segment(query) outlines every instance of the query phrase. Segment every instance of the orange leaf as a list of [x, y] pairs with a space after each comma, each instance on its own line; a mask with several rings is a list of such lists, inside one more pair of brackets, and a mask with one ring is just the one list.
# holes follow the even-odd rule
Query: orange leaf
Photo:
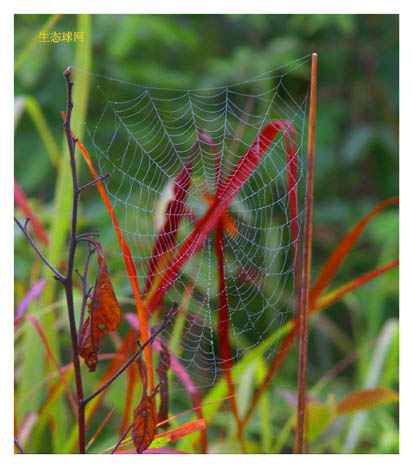
[[137, 362], [143, 385], [143, 393], [141, 401], [137, 408], [135, 409], [134, 414], [132, 437], [137, 453], [141, 453], [148, 448], [155, 436], [156, 430], [156, 419], [153, 401], [147, 394], [147, 376], [145, 364], [141, 358]]
[[160, 438], [164, 438], [168, 437], [169, 439], [168, 443], [170, 443], [193, 432], [206, 430], [207, 427], [205, 419], [197, 419], [197, 420], [186, 423], [179, 426], [175, 428], [170, 431], [155, 436], [155, 439]]
[[313, 308], [315, 303], [322, 293], [327, 287], [335, 275], [344, 260], [352, 248], [365, 227], [372, 218], [390, 204], [398, 204], [399, 200], [398, 197], [392, 197], [381, 202], [350, 231], [341, 241], [333, 253], [329, 258], [311, 289], [310, 294], [310, 308]]
[[107, 333], [112, 332], [117, 328], [120, 322], [120, 309], [115, 295], [112, 286], [107, 269], [106, 263], [101, 250], [100, 244], [96, 243], [98, 255], [99, 269], [91, 303], [89, 303], [89, 315], [83, 326], [79, 341], [79, 353], [84, 359], [90, 371], [94, 371], [98, 360], [97, 355], [100, 341]]
[[132, 437], [137, 453], [142, 453], [151, 443], [155, 435], [156, 424], [154, 408], [151, 398], [144, 394], [138, 407], [135, 409], [134, 414]]
[[388, 388], [379, 387], [375, 388], [352, 392], [339, 402], [336, 404], [336, 413], [339, 415], [361, 410], [368, 409], [383, 404], [395, 401], [398, 401], [399, 397], [398, 393]]
[[337, 289], [333, 291], [325, 296], [320, 298], [315, 304], [310, 312], [312, 313], [318, 310], [329, 306], [338, 300], [343, 296], [349, 292], [359, 287], [375, 278], [385, 272], [399, 265], [399, 260], [398, 258], [383, 266], [375, 269], [349, 282]]

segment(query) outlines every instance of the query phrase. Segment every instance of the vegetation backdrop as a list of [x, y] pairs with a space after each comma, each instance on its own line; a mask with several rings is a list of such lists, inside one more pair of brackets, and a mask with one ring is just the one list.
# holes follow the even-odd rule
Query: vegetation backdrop
[[[48, 254], [55, 263], [62, 260], [70, 207], [70, 182], [59, 164], [66, 153], [60, 112], [65, 109], [66, 91], [62, 73], [70, 63], [97, 73], [128, 81], [169, 88], [211, 87], [243, 80], [316, 51], [319, 56], [314, 214], [313, 273], [314, 278], [342, 237], [380, 201], [398, 194], [398, 81], [399, 20], [395, 15], [23, 15], [15, 15], [15, 177], [49, 236]], [[358, 356], [322, 388], [316, 397], [325, 402], [331, 393], [338, 398], [368, 386], [398, 388], [398, 270], [394, 269], [352, 292], [315, 317], [310, 328], [308, 381], [310, 390], [336, 364], [356, 351]], [[44, 351], [36, 332], [25, 322], [16, 336], [16, 416], [19, 426], [23, 421], [29, 434], [23, 445], [28, 452], [62, 452], [72, 450], [67, 444], [73, 427], [64, 423], [68, 404], [58, 406], [54, 415], [42, 418], [46, 387], [28, 392], [47, 375]], [[312, 443], [312, 452], [339, 453], [344, 451], [368, 453], [398, 453], [398, 407], [391, 403], [369, 411], [364, 418], [357, 415], [338, 419]], [[331, 287], [336, 287], [398, 257], [398, 210], [389, 207], [370, 223], [339, 271]], [[250, 452], [293, 451], [294, 437], [290, 427], [281, 448], [277, 442], [293, 410], [273, 388], [266, 393], [267, 403], [273, 409], [264, 421], [262, 412], [256, 411], [247, 431]], [[97, 191], [92, 189], [83, 194], [79, 221], [83, 231], [98, 229], [115, 288], [121, 297], [129, 294], [118, 246], [114, 241], [111, 223]], [[62, 292], [49, 281], [43, 295], [29, 305], [30, 313], [41, 317], [46, 331], [57, 326], [61, 363], [70, 362], [69, 342], [62, 305]], [[15, 302], [17, 306], [34, 283], [46, 275], [20, 231], [15, 231]], [[76, 134], [83, 136], [83, 120], [92, 129], [98, 117], [86, 85], [75, 87], [75, 113], [73, 125]], [[233, 432], [232, 422], [218, 413], [210, 428], [210, 452], [236, 452], [240, 449], [234, 438], [221, 436]], [[118, 407], [90, 450], [97, 453], [115, 442], [122, 410]], [[277, 385], [294, 390], [296, 385], [297, 352], [294, 348], [277, 379]], [[84, 32], [84, 42], [42, 43], [39, 34], [43, 31]], [[90, 429], [92, 435], [117, 398], [124, 382], [109, 393], [106, 404]], [[57, 302], [57, 325], [48, 319], [51, 302]], [[173, 404], [175, 413], [188, 409], [188, 402], [177, 399]], [[87, 181], [89, 177], [83, 162], [80, 166], [81, 179]], [[30, 414], [37, 414], [36, 422], [30, 427]], [[22, 219], [24, 214], [16, 206], [16, 214]], [[384, 359], [376, 362], [381, 351]]]

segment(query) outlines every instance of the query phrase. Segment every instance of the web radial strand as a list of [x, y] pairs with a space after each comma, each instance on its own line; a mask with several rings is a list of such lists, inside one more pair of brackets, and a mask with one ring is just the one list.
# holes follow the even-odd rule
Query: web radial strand
[[[269, 359], [278, 351], [275, 333], [295, 312], [295, 259], [300, 238], [294, 238], [293, 223], [300, 230], [300, 223], [305, 167], [303, 151], [308, 83], [308, 56], [283, 68], [271, 71], [231, 86], [190, 90], [174, 90], [146, 87], [91, 74], [96, 91], [96, 102], [101, 105], [96, 126], [89, 131], [96, 161], [101, 174], [111, 173], [111, 177], [104, 182], [125, 238], [131, 250], [136, 266], [141, 293], [146, 305], [163, 284], [162, 280], [214, 199], [217, 189], [223, 199], [227, 196], [225, 185], [254, 141], [267, 125], [274, 120], [282, 121], [283, 125], [245, 181], [237, 189], [221, 219], [224, 225], [224, 269], [234, 380], [241, 374], [245, 358], [254, 348], [267, 340], [270, 344], [264, 350], [264, 356]], [[210, 386], [220, 377], [223, 365], [218, 342], [219, 287], [218, 266], [212, 229], [197, 250], [191, 253], [166, 287], [158, 305], [150, 312], [152, 325], [156, 325], [175, 300], [180, 305], [174, 322], [162, 335], [198, 386]], [[287, 160], [285, 135], [295, 133], [295, 156]], [[298, 205], [295, 219], [291, 207], [294, 191], [298, 192]], [[298, 177], [292, 187], [289, 178], [293, 164]], [[286, 125], [291, 125], [294, 131], [288, 132]], [[249, 170], [247, 163], [242, 171]]]

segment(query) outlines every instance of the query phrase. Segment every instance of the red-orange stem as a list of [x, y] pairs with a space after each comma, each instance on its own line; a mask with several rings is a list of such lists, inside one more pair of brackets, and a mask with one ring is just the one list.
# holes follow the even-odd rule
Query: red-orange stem
[[308, 142], [305, 206], [304, 233], [302, 271], [301, 294], [299, 314], [299, 352], [298, 375], [298, 387], [296, 437], [295, 449], [296, 453], [303, 453], [303, 446], [305, 422], [306, 398], [306, 383], [308, 348], [308, 321], [310, 309], [309, 304], [309, 299], [311, 271], [312, 221], [314, 189], [314, 167], [315, 145], [316, 100], [317, 70], [317, 53], [312, 55], [310, 98]]

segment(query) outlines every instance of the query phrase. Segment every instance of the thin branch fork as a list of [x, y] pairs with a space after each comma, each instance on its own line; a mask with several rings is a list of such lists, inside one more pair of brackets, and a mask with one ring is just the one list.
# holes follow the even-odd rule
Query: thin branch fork
[[112, 175], [108, 173], [109, 174], [102, 175], [79, 188], [78, 190], [78, 194], [79, 193], [88, 188], [92, 186], [93, 186], [99, 182], [104, 180], [110, 177]]
[[87, 403], [93, 399], [97, 396], [102, 392], [128, 368], [136, 359], [142, 355], [144, 349], [152, 343], [155, 339], [168, 325], [172, 317], [176, 311], [178, 307], [177, 301], [176, 303], [175, 301], [172, 307], [165, 317], [163, 321], [156, 331], [153, 333], [142, 346], [138, 340], [137, 343], [139, 348], [129, 359], [110, 379], [91, 395], [80, 402], [81, 406], [85, 407]]
[[89, 237], [99, 237], [100, 235], [98, 231], [95, 232], [90, 233], [86, 233], [78, 234], [76, 240], [77, 238], [77, 242], [78, 241], [82, 240], [82, 238]]
[[88, 243], [88, 253], [85, 264], [83, 275], [77, 269], [76, 271], [82, 282], [82, 300], [78, 331], [78, 344], [79, 346], [80, 335], [83, 327], [84, 317], [87, 301], [90, 296], [93, 286], [90, 286], [88, 290], [87, 285], [87, 276], [90, 260], [93, 254], [97, 249], [91, 245], [93, 244]]
[[60, 280], [58, 281], [65, 282], [65, 276], [56, 270], [48, 261], [40, 251], [39, 249], [28, 232], [27, 227], [30, 221], [30, 217], [26, 218], [24, 226], [19, 221], [15, 215], [14, 220], [17, 225], [23, 233], [29, 242], [29, 243], [40, 258], [45, 264], [54, 274], [55, 279]]
[[[73, 105], [72, 97], [71, 66], [64, 71], [67, 91], [67, 97], [66, 114], [64, 122], [64, 128], [68, 145], [73, 192], [70, 233], [67, 260], [66, 273], [65, 276], [52, 266], [41, 252], [26, 229], [31, 218], [26, 219], [24, 225], [14, 216], [14, 220], [27, 239], [34, 250], [40, 258], [52, 272], [55, 278], [63, 284], [65, 291], [71, 338], [73, 363], [75, 377], [78, 409], [77, 418], [79, 433], [79, 453], [85, 453], [85, 408], [78, 342], [83, 323], [84, 314], [87, 300], [91, 292], [91, 288], [87, 289], [87, 275], [90, 259], [96, 248], [96, 241], [91, 238], [99, 236], [98, 232], [81, 234], [77, 235], [77, 225], [79, 198], [82, 191], [109, 177], [109, 174], [103, 175], [84, 185], [79, 186], [75, 154], [75, 145], [77, 140], [73, 137], [71, 129], [71, 120]], [[73, 293], [73, 277], [76, 246], [81, 241], [87, 242], [89, 250], [83, 274], [76, 270], [82, 281], [83, 301], [82, 300], [81, 318], [78, 332], [76, 326]], [[22, 451], [18, 444], [15, 438], [15, 445]]]

